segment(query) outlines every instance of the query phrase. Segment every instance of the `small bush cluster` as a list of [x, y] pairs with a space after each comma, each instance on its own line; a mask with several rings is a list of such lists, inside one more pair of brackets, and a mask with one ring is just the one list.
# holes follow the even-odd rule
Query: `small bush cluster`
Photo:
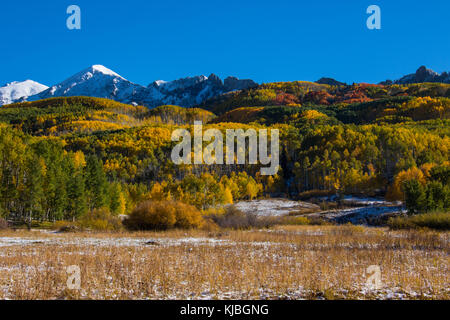
[[450, 230], [450, 212], [436, 212], [432, 213], [428, 213], [405, 217], [393, 217], [388, 220], [388, 225], [393, 229], [417, 229], [426, 228], [438, 230]]
[[259, 217], [255, 214], [251, 213], [245, 213], [236, 208], [236, 207], [232, 205], [227, 207], [226, 208], [224, 214], [213, 214], [209, 216], [220, 228], [239, 229], [262, 228], [267, 228], [272, 226], [277, 223], [276, 219], [269, 217]]
[[57, 221], [53, 223], [52, 228], [53, 229], [57, 230], [59, 232], [73, 232], [82, 231], [81, 228], [77, 222], [61, 221]]
[[136, 207], [128, 217], [123, 222], [125, 227], [130, 230], [165, 230], [173, 228], [187, 229], [194, 228], [200, 228], [204, 222], [200, 211], [196, 207], [177, 201], [145, 201]]
[[100, 231], [116, 231], [122, 229], [122, 224], [120, 218], [110, 212], [109, 208], [103, 208], [99, 209], [95, 209], [85, 214], [81, 217], [79, 221], [74, 222], [68, 221], [57, 221], [53, 223], [52, 228], [61, 232], [76, 232], [85, 230]]
[[281, 224], [286, 225], [310, 225], [311, 221], [307, 217], [301, 216], [286, 216], [288, 217], [284, 217], [281, 221]]
[[117, 216], [112, 214], [109, 208], [104, 207], [100, 209], [95, 209], [89, 212], [82, 217], [79, 222], [79, 226], [83, 229], [86, 229], [100, 231], [116, 231], [122, 229], [122, 224], [120, 218]]
[[285, 216], [280, 219], [279, 224], [284, 225], [331, 225], [332, 223], [323, 219], [319, 217], [315, 217], [295, 216]]

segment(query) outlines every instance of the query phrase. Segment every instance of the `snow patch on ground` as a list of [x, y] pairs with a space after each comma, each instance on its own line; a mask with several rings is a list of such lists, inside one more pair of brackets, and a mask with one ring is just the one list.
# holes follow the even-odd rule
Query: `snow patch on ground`
[[49, 245], [60, 245], [99, 246], [105, 247], [112, 246], [143, 246], [147, 245], [162, 246], [172, 246], [191, 245], [196, 246], [213, 245], [222, 245], [231, 243], [230, 241], [210, 238], [178, 238], [180, 239], [172, 238], [104, 238], [64, 237], [42, 238], [38, 239], [34, 238], [4, 237], [0, 237], [0, 247], [32, 245], [38, 245], [42, 244]]
[[318, 213], [311, 215], [312, 216], [319, 217], [339, 223], [346, 223], [350, 222], [354, 224], [366, 224], [369, 219], [375, 218], [379, 218], [385, 215], [388, 215], [405, 212], [402, 206], [376, 206], [368, 207], [361, 207], [348, 209], [344, 209], [332, 211], [326, 211]]
[[236, 208], [246, 213], [251, 213], [255, 214], [259, 216], [281, 216], [288, 215], [290, 212], [305, 209], [314, 209], [318, 210], [319, 208], [317, 205], [310, 203], [305, 202], [288, 200], [284, 199], [264, 199], [262, 200], [245, 201], [237, 202], [235, 205]]
[[[346, 196], [345, 195], [341, 201], [342, 203], [347, 204], [351, 204], [365, 206], [374, 206], [379, 205], [377, 206], [385, 205], [383, 206], [396, 205], [400, 205], [400, 203], [394, 202], [389, 202], [384, 199], [380, 198], [368, 197]], [[335, 196], [325, 197], [320, 197], [319, 200], [324, 201], [338, 201], [338, 197], [334, 195]]]

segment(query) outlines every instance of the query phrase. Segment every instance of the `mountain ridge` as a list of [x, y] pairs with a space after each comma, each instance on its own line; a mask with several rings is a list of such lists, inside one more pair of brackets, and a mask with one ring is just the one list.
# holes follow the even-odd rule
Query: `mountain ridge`
[[404, 84], [423, 83], [427, 82], [446, 83], [450, 83], [450, 72], [443, 72], [440, 74], [432, 70], [425, 67], [426, 66], [422, 66], [417, 69], [415, 73], [409, 74], [402, 77], [398, 79], [393, 81], [391, 80], [387, 80], [379, 83], [383, 85], [398, 84]]
[[[215, 74], [186, 77], [170, 81], [156, 80], [145, 86], [131, 82], [117, 73], [102, 65], [97, 64], [89, 67], [50, 87], [41, 84], [31, 80], [9, 83], [0, 88], [0, 106], [16, 102], [33, 101], [54, 97], [86, 96], [111, 99], [122, 103], [145, 106], [152, 108], [162, 105], [179, 105], [185, 107], [191, 107], [200, 105], [213, 98], [236, 91], [249, 89], [259, 86], [256, 82], [250, 79], [240, 79], [230, 76], [223, 80]], [[396, 80], [387, 80], [379, 83], [382, 85], [407, 84], [429, 82], [450, 83], [450, 75], [447, 71], [440, 74], [422, 65], [415, 73], [406, 75]], [[346, 84], [324, 76], [315, 83], [336, 86], [346, 86]]]
[[146, 87], [132, 82], [126, 79], [115, 72], [101, 65], [94, 65], [73, 75], [65, 80], [42, 91], [28, 96], [24, 96], [11, 102], [33, 101], [55, 97], [80, 96], [86, 96], [111, 99], [123, 103], [138, 105], [143, 105], [152, 108], [162, 105], [172, 104], [187, 107], [191, 107], [217, 95], [236, 90], [241, 90], [259, 85], [252, 80], [248, 79], [240, 80], [234, 77], [228, 77], [223, 81], [217, 76], [214, 73], [207, 77], [203, 75], [183, 78], [171, 81], [158, 80], [151, 83]]

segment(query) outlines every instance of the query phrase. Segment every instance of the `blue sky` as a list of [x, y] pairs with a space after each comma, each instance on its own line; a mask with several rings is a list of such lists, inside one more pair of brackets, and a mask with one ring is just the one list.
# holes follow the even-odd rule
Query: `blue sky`
[[[214, 73], [222, 77], [232, 75], [242, 78], [250, 78], [260, 82], [303, 80], [315, 81], [324, 75], [345, 82], [379, 82], [387, 78], [395, 79], [405, 74], [414, 72], [421, 64], [440, 72], [450, 70], [450, 0], [433, 0], [429, 1], [409, 0], [381, 1], [377, 0], [317, 1], [285, 0], [159, 0], [131, 0], [123, 1], [89, 0], [20, 0], [2, 2], [0, 13], [0, 84], [17, 80], [32, 79], [47, 85], [52, 85], [93, 64], [102, 64], [134, 82], [145, 85], [157, 79], [171, 80], [187, 76]], [[71, 3], [81, 7], [82, 30], [68, 30], [66, 26], [66, 9]], [[366, 8], [372, 4], [381, 6], [382, 30], [368, 30]]]

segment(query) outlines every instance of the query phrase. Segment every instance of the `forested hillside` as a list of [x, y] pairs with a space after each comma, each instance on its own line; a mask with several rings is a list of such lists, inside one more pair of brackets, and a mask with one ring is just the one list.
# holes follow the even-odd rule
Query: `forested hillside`
[[[232, 92], [208, 101], [197, 108], [184, 108], [176, 106], [163, 106], [153, 109], [123, 104], [105, 99], [82, 97], [55, 98], [0, 107], [0, 215], [9, 219], [46, 220], [76, 219], [95, 209], [106, 208], [114, 215], [129, 213], [137, 204], [147, 199], [169, 199], [178, 200], [204, 209], [242, 199], [252, 199], [263, 196], [283, 195], [294, 198], [312, 195], [336, 194], [381, 195], [397, 200], [404, 200], [415, 192], [424, 200], [414, 208], [421, 211], [449, 208], [450, 204], [449, 176], [450, 128], [450, 85], [435, 83], [390, 86], [363, 84], [336, 86], [305, 82], [264, 84], [252, 89]], [[171, 140], [172, 130], [183, 127], [192, 130], [193, 120], [203, 121], [204, 129], [217, 128], [223, 131], [229, 128], [264, 128], [280, 130], [280, 169], [276, 176], [260, 176], [258, 165], [173, 165], [170, 156], [174, 144]]]

